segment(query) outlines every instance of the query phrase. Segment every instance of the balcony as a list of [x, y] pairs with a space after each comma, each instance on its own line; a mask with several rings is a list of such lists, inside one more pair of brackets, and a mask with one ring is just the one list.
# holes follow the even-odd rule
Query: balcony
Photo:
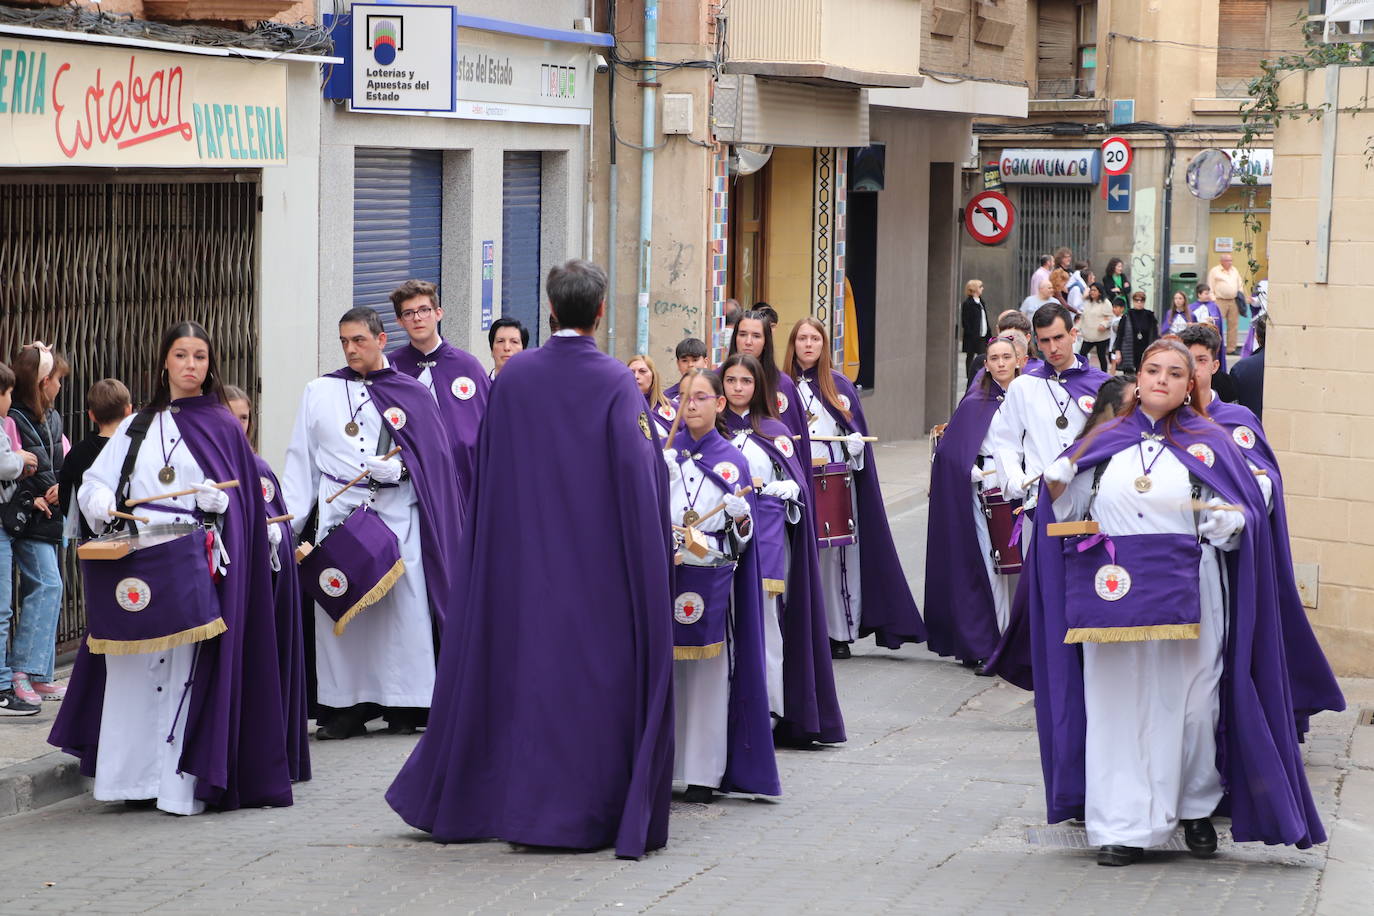
[[919, 69], [922, 32], [922, 0], [731, 0], [726, 9], [727, 71], [847, 88], [882, 87], [908, 88], [922, 85]]

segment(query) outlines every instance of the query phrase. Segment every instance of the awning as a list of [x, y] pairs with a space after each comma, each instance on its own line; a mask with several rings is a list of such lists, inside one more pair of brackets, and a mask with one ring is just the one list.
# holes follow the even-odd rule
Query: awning
[[842, 89], [760, 78], [745, 74], [725, 74], [718, 79], [712, 105], [713, 128], [716, 138], [724, 142], [806, 147], [864, 147], [869, 145], [869, 117], [867, 91], [862, 89]]

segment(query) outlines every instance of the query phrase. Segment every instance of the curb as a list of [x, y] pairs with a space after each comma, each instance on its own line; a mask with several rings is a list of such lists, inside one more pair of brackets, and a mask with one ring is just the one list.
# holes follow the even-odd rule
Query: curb
[[87, 792], [93, 781], [81, 775], [77, 759], [60, 751], [53, 751], [27, 762], [13, 765], [0, 770], [0, 818], [34, 810]]

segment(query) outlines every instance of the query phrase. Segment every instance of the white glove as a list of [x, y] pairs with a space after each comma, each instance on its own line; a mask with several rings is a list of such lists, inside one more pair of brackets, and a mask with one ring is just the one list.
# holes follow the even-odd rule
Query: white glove
[[1077, 473], [1077, 465], [1066, 456], [1062, 456], [1042, 471], [1042, 479], [1047, 482], [1052, 482], [1066, 485], [1072, 482]]
[[1272, 509], [1273, 483], [1267, 475], [1257, 475], [1256, 480], [1264, 498], [1266, 507]]
[[859, 432], [854, 432], [845, 437], [845, 446], [850, 456], [856, 458], [863, 456], [866, 448], [866, 443], [862, 441], [862, 436]]
[[98, 508], [96, 517], [93, 521], [102, 524], [108, 525], [114, 521], [114, 514], [118, 509], [118, 504], [115, 496], [111, 492], [103, 505]]
[[196, 491], [195, 497], [197, 506], [202, 512], [210, 514], [223, 514], [229, 509], [229, 498], [227, 493], [212, 486], [216, 482], [207, 478], [203, 483], [189, 485]]
[[276, 551], [282, 541], [283, 536], [280, 523], [268, 525], [267, 530], [269, 544], [272, 550]]
[[1208, 507], [1202, 511], [1197, 527], [1198, 534], [1206, 539], [1214, 546], [1222, 547], [1244, 528], [1245, 521], [1243, 513], [1234, 510], [1215, 508], [1225, 504], [1219, 498], [1215, 497], [1208, 501]]
[[1009, 500], [1024, 499], [1027, 494], [1028, 480], [1024, 472], [1016, 469], [1009, 469], [1006, 475], [1006, 480], [1002, 495]]
[[981, 484], [985, 479], [982, 468], [975, 464], [971, 467], [970, 478], [971, 482], [975, 484]]
[[738, 521], [750, 516], [750, 507], [748, 501], [745, 497], [727, 493], [724, 496], [723, 501], [726, 513], [732, 518]]
[[676, 450], [670, 449], [666, 449], [662, 452], [662, 456], [667, 467], [669, 483], [671, 484], [681, 479], [681, 472], [676, 455]]
[[781, 480], [772, 482], [764, 486], [761, 492], [765, 495], [787, 501], [793, 501], [797, 499], [800, 493], [800, 486], [793, 480]]
[[365, 459], [364, 464], [368, 471], [372, 480], [380, 484], [396, 483], [400, 481], [403, 473], [403, 465], [400, 459], [396, 458], [370, 457]]

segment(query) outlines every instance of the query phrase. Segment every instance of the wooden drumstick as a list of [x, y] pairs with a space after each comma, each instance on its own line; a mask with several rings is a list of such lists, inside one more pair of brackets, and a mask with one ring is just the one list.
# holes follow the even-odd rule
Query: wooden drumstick
[[[194, 494], [198, 492], [194, 487], [182, 490], [134, 499], [126, 499], [126, 506], [131, 507], [141, 504], [159, 501]], [[239, 487], [239, 480], [229, 480], [231, 481], [218, 482], [211, 485], [214, 489], [222, 490]]]
[[[326, 498], [325, 502], [329, 504], [342, 495], [365, 478], [369, 476], [370, 470], [365, 469], [332, 495]], [[401, 451], [401, 446], [396, 446], [380, 457], [384, 459], [388, 459], [393, 457]]]
[[991, 476], [997, 473], [996, 468], [991, 468], [980, 471], [983, 477]]
[[1252, 469], [1254, 476], [1267, 476], [1267, 470], [1262, 468], [1257, 468]]
[[[702, 515], [697, 524], [708, 519], [725, 510], [725, 502], [718, 505], [703, 515]], [[736, 491], [735, 496], [743, 496], [753, 492], [753, 486], [745, 486]]]
[[1244, 512], [1244, 507], [1237, 505], [1225, 503], [1215, 504], [1215, 505], [1199, 500], [1192, 500], [1192, 509], [1195, 511], [1202, 511], [1210, 509], [1225, 511]]
[[690, 373], [684, 377], [683, 382], [679, 388], [679, 406], [675, 414], [667, 436], [667, 440], [664, 444], [666, 449], [671, 449], [684, 412], [684, 403], [690, 396], [691, 389], [694, 385], [696, 376]]
[[[848, 436], [811, 436], [811, 441], [816, 442], [841, 442], [848, 441]], [[861, 436], [860, 440], [867, 443], [870, 443], [879, 441], [877, 436]]]
[[116, 511], [110, 514], [115, 518], [125, 519], [138, 522], [142, 524], [150, 524], [151, 520], [147, 517], [139, 516], [122, 512]]
[[272, 517], [266, 519], [267, 524], [273, 524], [292, 521], [296, 517], [292, 514], [288, 513], [283, 515]]

